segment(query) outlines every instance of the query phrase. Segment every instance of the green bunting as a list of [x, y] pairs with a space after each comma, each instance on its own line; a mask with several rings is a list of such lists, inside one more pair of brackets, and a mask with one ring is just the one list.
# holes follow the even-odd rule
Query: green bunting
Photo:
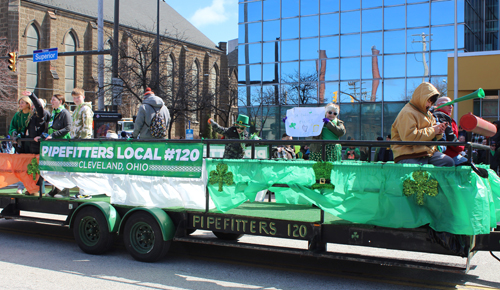
[[430, 179], [430, 174], [425, 171], [416, 171], [412, 173], [412, 177], [407, 178], [403, 183], [403, 191], [404, 195], [408, 197], [416, 193], [417, 205], [424, 205], [424, 195], [437, 196], [438, 192], [438, 181], [434, 179]]

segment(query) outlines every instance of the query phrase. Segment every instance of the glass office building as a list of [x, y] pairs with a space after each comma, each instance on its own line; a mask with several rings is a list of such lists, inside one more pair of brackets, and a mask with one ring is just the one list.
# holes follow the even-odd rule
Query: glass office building
[[[269, 139], [279, 139], [284, 131], [284, 126], [281, 120], [286, 114], [286, 110], [298, 106], [322, 106], [330, 101], [340, 104], [340, 119], [346, 123], [347, 133], [343, 140], [350, 137], [359, 140], [375, 140], [377, 136], [390, 134], [391, 125], [402, 107], [411, 99], [412, 92], [423, 81], [431, 82], [446, 95], [448, 55], [454, 51], [455, 0], [430, 1], [414, 0], [271, 0], [239, 1], [238, 87], [239, 111], [250, 115], [257, 130], [262, 129], [262, 137]], [[458, 28], [458, 53], [499, 49], [499, 0], [458, 0], [457, 4]]]

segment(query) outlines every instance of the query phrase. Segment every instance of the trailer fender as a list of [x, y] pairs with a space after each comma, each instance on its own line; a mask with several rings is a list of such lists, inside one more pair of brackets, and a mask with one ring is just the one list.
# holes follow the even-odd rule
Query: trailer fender
[[163, 240], [166, 241], [172, 240], [175, 234], [176, 229], [174, 224], [172, 220], [165, 211], [159, 208], [153, 207], [137, 207], [127, 212], [122, 219], [118, 231], [121, 234], [123, 234], [123, 229], [129, 217], [135, 212], [140, 211], [144, 211], [152, 215], [156, 220], [161, 228]]
[[80, 210], [85, 207], [92, 206], [98, 208], [102, 212], [106, 219], [108, 223], [109, 232], [114, 233], [118, 232], [119, 226], [121, 219], [116, 210], [113, 206], [105, 202], [101, 202], [86, 202], [80, 205], [73, 213], [71, 217], [69, 225], [71, 230], [73, 223], [73, 219]]

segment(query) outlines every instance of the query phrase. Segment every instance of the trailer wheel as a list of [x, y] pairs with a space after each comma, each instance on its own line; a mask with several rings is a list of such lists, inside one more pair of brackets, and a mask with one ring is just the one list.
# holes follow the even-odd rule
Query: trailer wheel
[[218, 239], [225, 240], [237, 240], [243, 236], [243, 234], [239, 234], [229, 233], [213, 231], [213, 233]]
[[136, 260], [146, 262], [154, 262], [159, 260], [164, 257], [170, 247], [171, 241], [164, 241], [162, 235], [161, 229], [155, 218], [148, 213], [144, 212], [136, 212], [126, 222], [124, 230], [124, 242], [127, 250]]
[[92, 206], [88, 206], [83, 208], [76, 214], [75, 221], [73, 225], [73, 231], [74, 237], [78, 245], [85, 253], [98, 255], [104, 253], [110, 249], [114, 242], [115, 235], [109, 232], [106, 218], [100, 210]]

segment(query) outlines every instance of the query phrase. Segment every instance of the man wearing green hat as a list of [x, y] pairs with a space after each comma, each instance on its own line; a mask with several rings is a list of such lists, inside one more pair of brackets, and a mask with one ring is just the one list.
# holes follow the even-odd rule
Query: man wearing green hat
[[[216, 133], [223, 135], [225, 139], [233, 139], [248, 140], [249, 138], [246, 128], [249, 127], [249, 117], [245, 115], [239, 115], [234, 125], [228, 128], [225, 128], [216, 123], [213, 119], [209, 118], [208, 122]], [[226, 144], [223, 159], [242, 159], [245, 153], [245, 143], [229, 143], [231, 144]]]

